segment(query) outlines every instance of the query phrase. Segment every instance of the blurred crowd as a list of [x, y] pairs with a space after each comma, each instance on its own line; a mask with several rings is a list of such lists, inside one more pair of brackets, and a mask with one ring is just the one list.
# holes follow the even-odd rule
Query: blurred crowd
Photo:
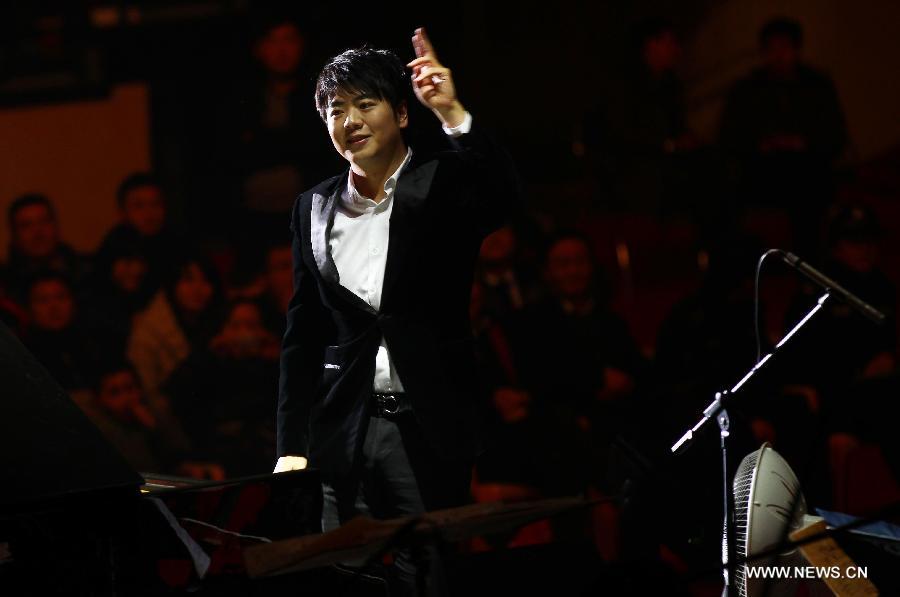
[[[486, 450], [476, 466], [472, 489], [475, 500], [512, 500], [583, 493], [618, 495], [626, 481], [664, 496], [717, 527], [718, 455], [713, 441], [674, 466], [660, 455], [697, 417], [714, 392], [737, 380], [757, 359], [753, 314], [753, 269], [764, 246], [742, 225], [748, 212], [758, 207], [783, 214], [791, 247], [816, 261], [826, 273], [890, 315], [888, 324], [876, 328], [842, 305], [833, 303], [792, 346], [791, 365], [769, 373], [735, 417], [736, 437], [747, 452], [767, 440], [791, 461], [816, 505], [840, 507], [849, 455], [864, 442], [879, 446], [891, 472], [900, 473], [900, 448], [885, 399], [897, 393], [896, 287], [878, 264], [884, 231], [871, 208], [836, 201], [836, 167], [849, 140], [836, 92], [829, 77], [802, 61], [802, 30], [796, 22], [774, 18], [760, 32], [761, 66], [734, 84], [726, 100], [716, 144], [702, 143], [688, 128], [683, 87], [676, 73], [681, 48], [671, 23], [653, 18], [636, 27], [632, 62], [584, 120], [582, 145], [603, 202], [590, 217], [598, 220], [622, 213], [692, 221], [700, 282], [665, 314], [650, 346], [636, 341], [630, 324], [617, 310], [617, 279], [595, 253], [601, 243], [590, 225], [566, 227], [524, 214], [485, 241], [472, 289], [471, 318], [484, 378]], [[153, 173], [135, 173], [121, 182], [116, 198], [120, 220], [90, 256], [68, 246], [51, 198], [37, 193], [15, 198], [7, 213], [11, 244], [0, 282], [0, 314], [35, 356], [138, 470], [216, 479], [270, 471], [274, 462], [274, 411], [284, 314], [292, 293], [292, 267], [287, 215], [295, 194], [338, 170], [311, 105], [302, 34], [294, 22], [274, 19], [258, 28], [253, 47], [260, 76], [223, 103], [218, 153], [207, 166], [219, 176], [228, 243], [212, 245], [173, 226], [165, 190]], [[664, 523], [644, 515], [623, 522], [651, 532], [696, 540], [690, 516]], [[819, 289], [800, 285], [780, 329], [787, 329], [817, 300]], [[767, 330], [780, 328], [777, 322], [763, 322], [762, 350], [772, 348]], [[312, 134], [322, 143], [298, 143]]]

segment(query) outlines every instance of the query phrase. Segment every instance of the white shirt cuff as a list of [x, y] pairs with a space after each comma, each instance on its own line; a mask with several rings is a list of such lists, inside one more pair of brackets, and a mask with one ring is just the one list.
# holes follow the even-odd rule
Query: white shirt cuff
[[449, 127], [445, 125], [442, 125], [444, 132], [448, 135], [455, 138], [468, 133], [471, 129], [473, 119], [470, 113], [466, 111], [463, 122], [459, 125], [455, 127]]

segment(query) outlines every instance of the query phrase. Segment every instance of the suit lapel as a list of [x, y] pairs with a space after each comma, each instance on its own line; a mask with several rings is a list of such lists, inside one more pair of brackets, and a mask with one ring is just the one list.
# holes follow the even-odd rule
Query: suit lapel
[[340, 284], [340, 277], [329, 248], [329, 239], [338, 205], [346, 179], [346, 175], [338, 179], [338, 184], [327, 195], [319, 192], [313, 193], [310, 218], [310, 240], [313, 256], [317, 267], [323, 279], [337, 294], [356, 307], [369, 312], [374, 312], [374, 309], [358, 296]]
[[310, 239], [312, 252], [317, 266], [323, 278], [330, 283], [339, 284], [339, 275], [330, 253], [328, 245], [328, 240], [341, 191], [341, 187], [339, 183], [334, 190], [327, 195], [316, 192], [312, 198], [310, 229]]
[[429, 193], [438, 163], [436, 159], [420, 165], [411, 162], [399, 178], [393, 199], [394, 203], [390, 219], [388, 251], [382, 290], [381, 309], [385, 309], [392, 297], [394, 287], [409, 253], [409, 244], [413, 231], [412, 217], [422, 206]]

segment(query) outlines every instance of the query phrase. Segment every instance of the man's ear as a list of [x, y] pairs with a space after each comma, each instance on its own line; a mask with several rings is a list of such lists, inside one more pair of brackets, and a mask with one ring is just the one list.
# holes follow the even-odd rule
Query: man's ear
[[398, 104], [395, 113], [399, 127], [402, 128], [407, 128], [409, 124], [409, 119], [408, 106], [405, 100]]

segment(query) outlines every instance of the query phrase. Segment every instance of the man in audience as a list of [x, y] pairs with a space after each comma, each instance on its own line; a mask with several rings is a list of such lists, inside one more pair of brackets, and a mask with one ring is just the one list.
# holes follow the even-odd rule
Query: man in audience
[[506, 226], [488, 236], [482, 244], [476, 271], [476, 280], [482, 292], [482, 314], [497, 322], [505, 322], [509, 317], [525, 308], [527, 304], [534, 302], [537, 292], [535, 281], [536, 276], [522, 265], [519, 258], [518, 236], [512, 226]]
[[[505, 433], [514, 430], [508, 424], [516, 422], [510, 415], [522, 411], [557, 420], [554, 429], [569, 429], [558, 446], [571, 445], [578, 432], [573, 425], [588, 436], [594, 473], [591, 481], [605, 489], [609, 445], [624, 419], [646, 368], [645, 361], [630, 334], [624, 321], [610, 310], [586, 239], [576, 232], [558, 234], [550, 244], [544, 263], [544, 274], [550, 293], [546, 299], [509, 319], [506, 325], [481, 325], [478, 335], [486, 384], [493, 389], [493, 410], [497, 413]], [[571, 469], [556, 480], [571, 488], [578, 472]], [[517, 425], [519, 431], [527, 429], [528, 425]], [[523, 414], [519, 419], [529, 422]]]
[[[900, 481], [900, 450], [895, 423], [900, 412], [892, 398], [900, 391], [897, 363], [896, 309], [897, 299], [896, 286], [879, 264], [883, 232], [877, 216], [871, 209], [858, 205], [849, 205], [834, 210], [830, 215], [826, 232], [828, 256], [821, 268], [828, 276], [887, 315], [887, 321], [881, 325], [875, 325], [841, 302], [832, 299], [810, 324], [804, 334], [796, 339], [792, 351], [796, 365], [790, 369], [788, 381], [809, 398], [823, 422], [824, 431], [828, 434], [836, 505], [847, 496], [846, 475], [848, 471], [842, 464], [847, 452], [864, 441], [873, 442], [880, 446], [896, 478]], [[788, 313], [786, 326], [797, 320], [812, 307], [823, 292], [820, 287], [804, 283]]]
[[94, 400], [81, 406], [85, 413], [134, 468], [142, 472], [179, 474], [199, 478], [224, 479], [224, 471], [218, 464], [196, 460], [190, 442], [178, 424], [170, 415], [154, 410], [146, 400], [137, 375], [132, 366], [125, 361], [113, 360], [104, 363], [98, 370], [94, 385]]
[[721, 198], [717, 196], [717, 204], [710, 201], [718, 171], [706, 152], [700, 152], [700, 143], [688, 126], [685, 107], [684, 88], [677, 71], [682, 49], [672, 23], [661, 18], [647, 18], [634, 27], [628, 61], [621, 76], [607, 84], [596, 107], [588, 113], [584, 126], [584, 139], [595, 177], [601, 186], [609, 185], [604, 203], [625, 211], [641, 213], [655, 217], [678, 215], [696, 218], [705, 235], [710, 227], [712, 215], [722, 212]]
[[223, 191], [236, 203], [232, 239], [240, 243], [240, 254], [252, 251], [275, 230], [282, 230], [293, 201], [299, 193], [337, 168], [333, 154], [310, 140], [320, 138], [323, 125], [307, 102], [312, 93], [312, 75], [308, 66], [308, 39], [298, 22], [288, 12], [274, 11], [257, 16], [252, 26], [252, 53], [256, 67], [253, 76], [227, 96], [221, 109], [219, 131], [222, 137], [218, 147], [220, 168], [216, 175], [227, 188]]
[[623, 320], [607, 307], [608, 299], [600, 285], [600, 276], [593, 259], [588, 241], [578, 233], [561, 233], [551, 243], [545, 257], [545, 278], [551, 293], [546, 300], [529, 311], [524, 328], [534, 352], [532, 366], [542, 393], [556, 401], [566, 402], [580, 415], [588, 416], [599, 407], [613, 407], [632, 394], [645, 368], [645, 361]]
[[15, 199], [8, 209], [8, 221], [11, 241], [8, 260], [3, 277], [8, 291], [12, 297], [24, 304], [26, 287], [34, 275], [41, 272], [50, 271], [64, 275], [77, 286], [83, 281], [89, 269], [86, 260], [75, 252], [72, 248], [61, 240], [59, 226], [53, 205], [46, 196], [38, 194], [27, 194]]
[[158, 180], [152, 173], [136, 172], [125, 178], [119, 186], [116, 197], [118, 206], [120, 222], [106, 234], [98, 251], [100, 255], [114, 253], [118, 247], [132, 243], [135, 235], [141, 246], [140, 251], [146, 259], [148, 268], [147, 277], [147, 286], [150, 291], [158, 289], [168, 270], [177, 264], [179, 256], [185, 249], [185, 243], [173, 232], [168, 223], [166, 198]]
[[824, 213], [833, 196], [833, 167], [847, 146], [848, 140], [845, 122], [835, 87], [829, 76], [802, 62], [803, 30], [798, 22], [777, 17], [765, 24], [758, 35], [764, 64], [735, 84], [727, 99], [721, 120], [720, 141], [739, 169], [739, 194], [744, 205], [775, 207], [786, 210], [792, 221], [795, 248], [808, 254], [818, 249], [817, 233]]
[[48, 370], [55, 381], [68, 391], [82, 390], [91, 388], [91, 378], [100, 359], [100, 348], [88, 332], [76, 319], [76, 305], [72, 288], [68, 280], [58, 273], [48, 272], [35, 275], [27, 288], [27, 309], [30, 321], [25, 338], [25, 344], [40, 363]]

